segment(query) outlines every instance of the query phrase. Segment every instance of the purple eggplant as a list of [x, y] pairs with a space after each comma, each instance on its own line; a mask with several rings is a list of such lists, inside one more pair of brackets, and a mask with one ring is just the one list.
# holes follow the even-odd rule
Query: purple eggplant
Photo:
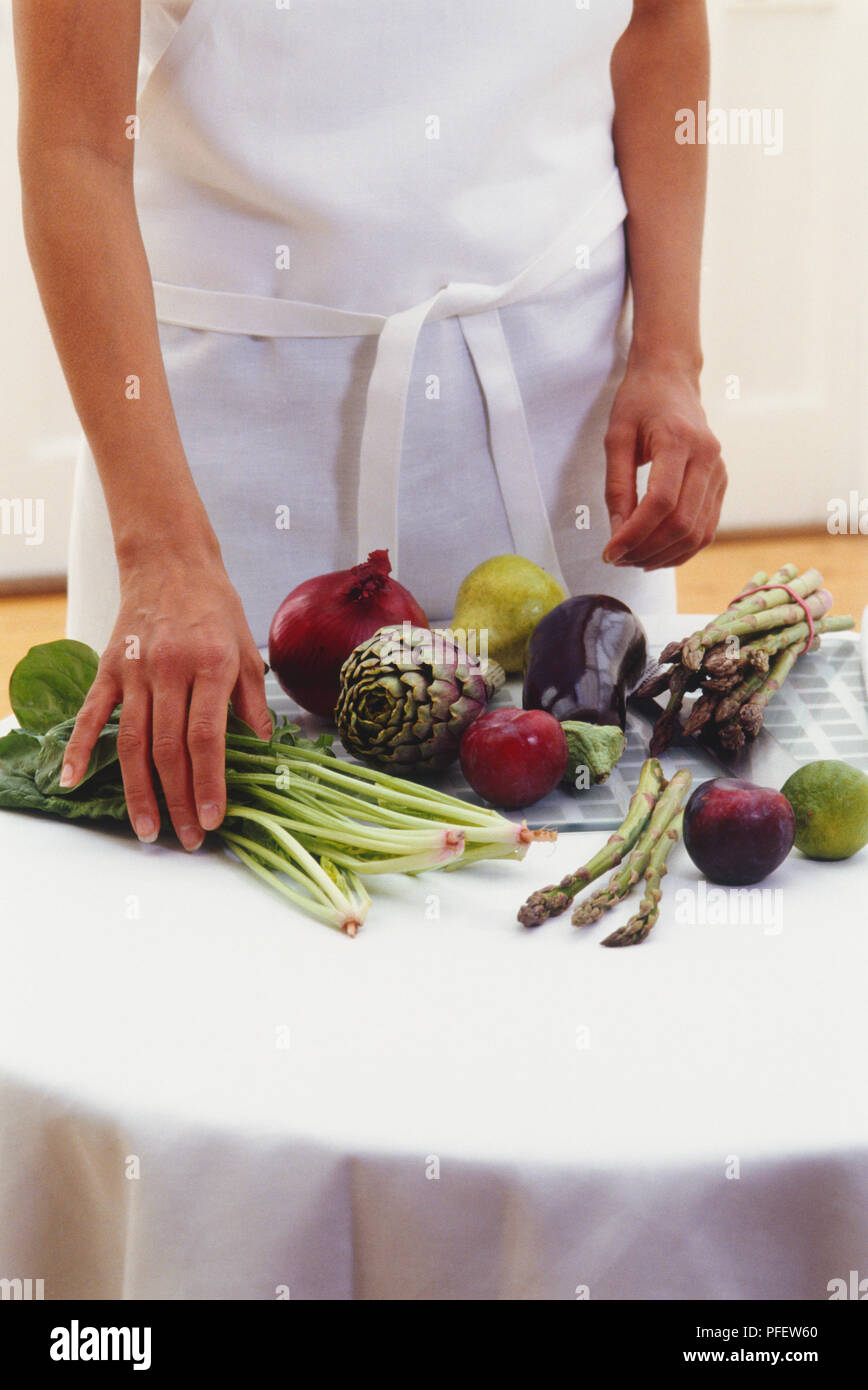
[[593, 594], [568, 598], [543, 617], [534, 630], [528, 646], [523, 696], [524, 709], [544, 709], [560, 721], [573, 720], [626, 727], [626, 698], [642, 676], [646, 663], [646, 635], [641, 623], [624, 603], [609, 595]]

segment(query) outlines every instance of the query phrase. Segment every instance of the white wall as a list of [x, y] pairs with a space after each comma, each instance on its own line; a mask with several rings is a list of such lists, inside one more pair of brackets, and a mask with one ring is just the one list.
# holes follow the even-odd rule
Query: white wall
[[[854, 489], [868, 497], [868, 445], [865, 383], [868, 379], [868, 278], [865, 266], [864, 231], [868, 205], [868, 123], [865, 118], [868, 6], [864, 0], [710, 0], [713, 70], [710, 106], [782, 110], [783, 152], [767, 156], [757, 146], [709, 145], [710, 185], [704, 276], [705, 399], [712, 424], [721, 438], [731, 480], [721, 529], [825, 524], [829, 499]], [[740, 398], [727, 400], [727, 381], [737, 376]]]
[[0, 498], [30, 499], [44, 502], [44, 539], [40, 545], [26, 544], [23, 535], [9, 534], [0, 526], [0, 585], [11, 579], [61, 576], [65, 571], [72, 473], [79, 426], [47, 328], [22, 236], [16, 152], [17, 97], [11, 34], [11, 8], [7, 0], [0, 0], [0, 264], [3, 268], [2, 309], [0, 316]]
[[[783, 151], [777, 156], [764, 156], [761, 147], [709, 145], [711, 176], [704, 282], [705, 395], [711, 421], [723, 442], [731, 480], [722, 529], [823, 523], [828, 499], [855, 489], [868, 496], [868, 293], [863, 242], [868, 210], [868, 125], [864, 116], [868, 15], [866, 0], [709, 0], [713, 47], [712, 107], [783, 109]], [[0, 0], [0, 253], [4, 270], [4, 298], [0, 329], [0, 496], [44, 499], [46, 537], [41, 545], [26, 545], [22, 536], [0, 534], [0, 585], [11, 577], [57, 575], [63, 572], [77, 422], [43, 317], [21, 233], [15, 146], [16, 98], [9, 0]]]

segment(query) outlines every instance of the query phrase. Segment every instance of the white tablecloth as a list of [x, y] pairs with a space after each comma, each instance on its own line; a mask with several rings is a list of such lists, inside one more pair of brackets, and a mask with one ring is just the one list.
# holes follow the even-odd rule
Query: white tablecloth
[[170, 843], [142, 847], [121, 830], [78, 826], [5, 811], [0, 816], [0, 878], [4, 898], [0, 994], [0, 1278], [44, 1279], [45, 1298], [542, 1298], [826, 1298], [829, 1280], [868, 1270], [868, 1106], [865, 1091], [866, 852], [844, 863], [818, 864], [795, 853], [764, 887], [782, 890], [778, 921], [687, 922], [684, 892], [701, 881], [680, 844], [672, 855], [659, 924], [642, 947], [614, 952], [597, 943], [636, 903], [581, 931], [565, 915], [532, 932], [518, 927], [514, 913], [526, 894], [577, 866], [606, 840], [604, 832], [562, 836], [558, 844], [534, 846], [523, 863], [493, 863], [457, 873], [377, 880], [369, 920], [355, 941], [298, 915], [219, 849], [188, 855]]

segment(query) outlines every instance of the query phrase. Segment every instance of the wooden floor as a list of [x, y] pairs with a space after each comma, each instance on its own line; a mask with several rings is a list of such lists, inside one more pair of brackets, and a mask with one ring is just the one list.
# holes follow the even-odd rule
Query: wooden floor
[[[851, 614], [859, 625], [863, 609], [868, 605], [868, 539], [858, 536], [829, 536], [825, 531], [815, 534], [781, 532], [770, 535], [722, 538], [677, 571], [678, 608], [680, 612], [719, 612], [757, 569], [764, 568], [770, 572], [789, 561], [802, 569], [818, 567], [835, 599], [834, 612]], [[7, 695], [9, 676], [13, 667], [30, 646], [64, 636], [66, 599], [63, 593], [0, 596], [0, 718], [10, 713]]]

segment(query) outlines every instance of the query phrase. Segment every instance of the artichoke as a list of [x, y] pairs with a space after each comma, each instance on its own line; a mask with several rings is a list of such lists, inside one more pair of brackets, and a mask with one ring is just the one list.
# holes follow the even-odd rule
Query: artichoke
[[494, 662], [483, 663], [466, 652], [447, 632], [422, 628], [407, 623], [383, 627], [355, 648], [341, 668], [339, 697], [334, 716], [346, 750], [361, 759], [406, 770], [444, 770], [457, 759], [461, 736], [475, 718], [485, 710], [489, 698], [503, 681], [503, 670]]

